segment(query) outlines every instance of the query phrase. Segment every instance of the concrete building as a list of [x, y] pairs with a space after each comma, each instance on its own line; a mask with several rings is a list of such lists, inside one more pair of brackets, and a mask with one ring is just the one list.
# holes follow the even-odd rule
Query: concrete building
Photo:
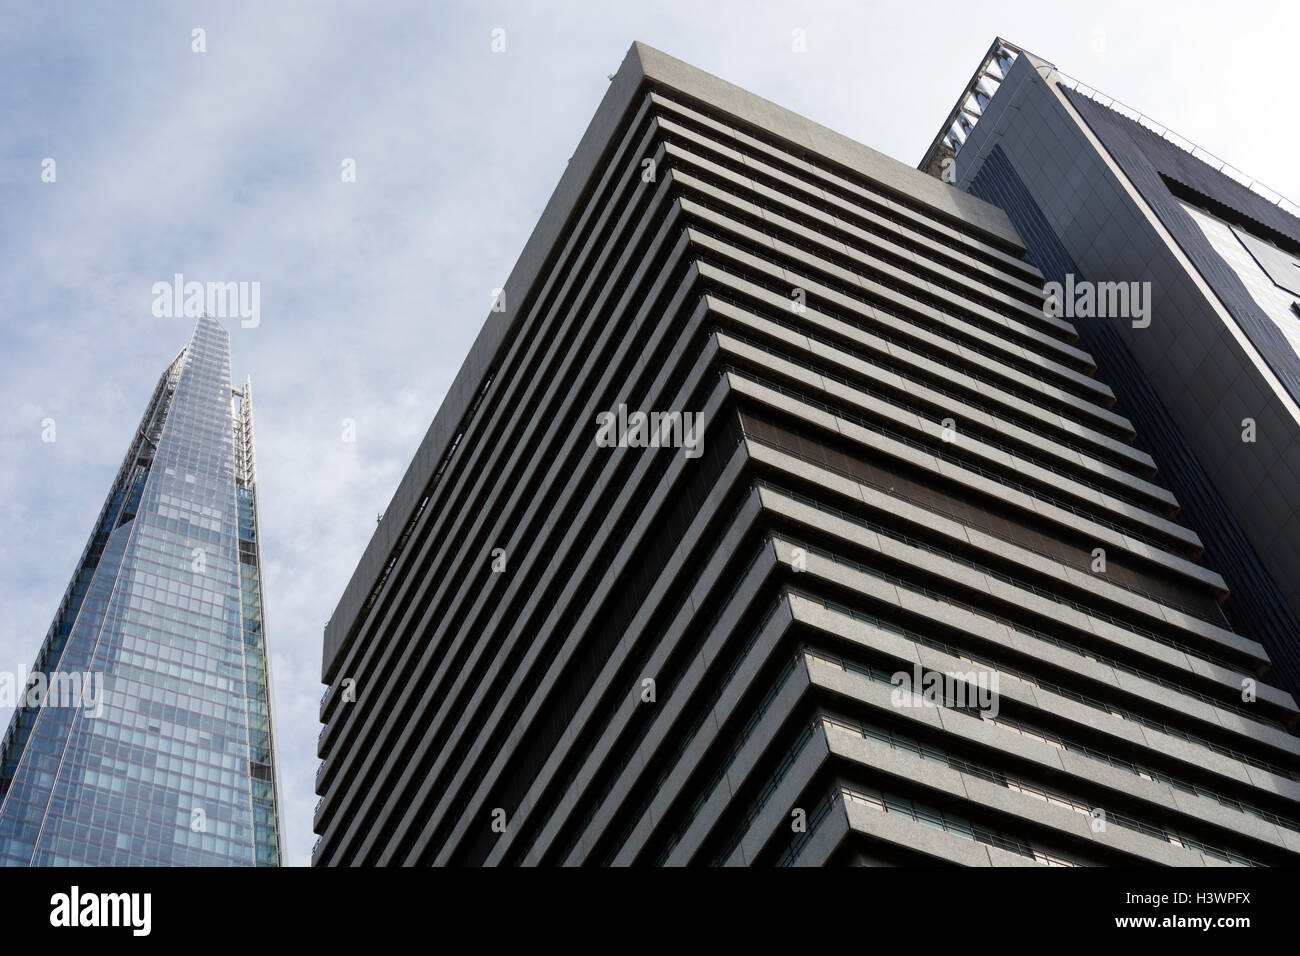
[[1044, 278], [1003, 210], [638, 43], [628, 53], [335, 610], [324, 637], [315, 864], [507, 865], [1146, 864], [1294, 863], [1300, 850], [1300, 756], [1294, 699], [1269, 683], [1265, 648], [1223, 620], [1224, 577], [1200, 565], [1201, 545], [1069, 322], [1044, 311]]

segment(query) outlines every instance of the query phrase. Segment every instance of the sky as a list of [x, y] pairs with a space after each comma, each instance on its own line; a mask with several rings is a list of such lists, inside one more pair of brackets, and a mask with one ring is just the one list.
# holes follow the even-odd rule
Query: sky
[[[194, 319], [155, 317], [153, 286], [180, 273], [191, 280], [260, 283], [260, 321], [254, 328], [229, 320], [235, 383], [252, 376], [263, 558], [287, 863], [304, 866], [310, 858], [322, 631], [396, 486], [627, 49], [638, 39], [907, 163], [916, 165], [993, 38], [999, 34], [1208, 150], [1292, 200], [1300, 200], [1300, 132], [1290, 112], [1300, 11], [1294, 2], [1169, 3], [717, 2], [336, 2], [91, 4], [0, 0], [0, 517], [0, 670], [25, 677], [159, 375], [191, 335]], [[806, 53], [791, 50], [795, 29], [805, 31]], [[45, 419], [56, 421], [55, 441], [42, 441]], [[504, 30], [505, 51], [492, 51], [496, 30]], [[42, 181], [50, 158], [56, 179]]]

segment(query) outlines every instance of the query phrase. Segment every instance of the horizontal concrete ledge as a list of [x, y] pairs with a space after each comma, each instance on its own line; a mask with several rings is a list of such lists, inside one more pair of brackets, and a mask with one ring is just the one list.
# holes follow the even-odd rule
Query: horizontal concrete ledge
[[939, 216], [953, 221], [965, 228], [978, 230], [996, 242], [1023, 250], [1023, 243], [1003, 210], [945, 184], [907, 165], [645, 44], [636, 41], [627, 57], [636, 57], [644, 76], [651, 81], [677, 90], [694, 99], [707, 103], [711, 111], [727, 114], [797, 148], [828, 159], [885, 188], [926, 205]]

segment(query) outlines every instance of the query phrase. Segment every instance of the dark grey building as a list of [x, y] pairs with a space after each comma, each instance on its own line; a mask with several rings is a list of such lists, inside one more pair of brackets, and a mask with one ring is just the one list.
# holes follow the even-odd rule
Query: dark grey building
[[1202, 563], [1222, 574], [1232, 594], [1223, 607], [1234, 628], [1261, 641], [1275, 665], [1273, 680], [1294, 695], [1300, 695], [1300, 331], [1300, 208], [1153, 121], [1057, 70], [1052, 64], [999, 38], [992, 46], [920, 165], [929, 170], [1005, 209], [1027, 242], [1030, 259], [1053, 281], [1150, 283], [1149, 314], [1143, 323], [1079, 317], [1074, 321], [1084, 343], [1182, 507], [1184, 524], [1197, 530], [1207, 549]]
[[638, 43], [631, 48], [358, 566], [325, 632], [315, 864], [883, 864], [1044, 865], [1294, 863], [1300, 850], [1300, 760], [1294, 699], [1269, 683], [1265, 648], [1223, 620], [1224, 579], [1198, 562], [1201, 547], [1069, 321], [1045, 313], [1042, 276], [1004, 211]]

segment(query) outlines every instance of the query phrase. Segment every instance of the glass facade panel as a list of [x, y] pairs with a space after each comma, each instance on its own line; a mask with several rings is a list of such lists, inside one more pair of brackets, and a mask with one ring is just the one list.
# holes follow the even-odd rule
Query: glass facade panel
[[[1184, 202], [1183, 207], [1198, 224], [1217, 252], [1238, 277], [1261, 309], [1276, 323], [1298, 355], [1300, 355], [1300, 317], [1294, 309], [1297, 298], [1296, 293], [1274, 281], [1273, 277], [1250, 251], [1237, 228], [1208, 212]], [[1295, 271], [1300, 277], [1300, 263], [1281, 250], [1270, 247], [1275, 258], [1295, 267]], [[1260, 246], [1266, 245], [1258, 240], [1253, 241]]]

